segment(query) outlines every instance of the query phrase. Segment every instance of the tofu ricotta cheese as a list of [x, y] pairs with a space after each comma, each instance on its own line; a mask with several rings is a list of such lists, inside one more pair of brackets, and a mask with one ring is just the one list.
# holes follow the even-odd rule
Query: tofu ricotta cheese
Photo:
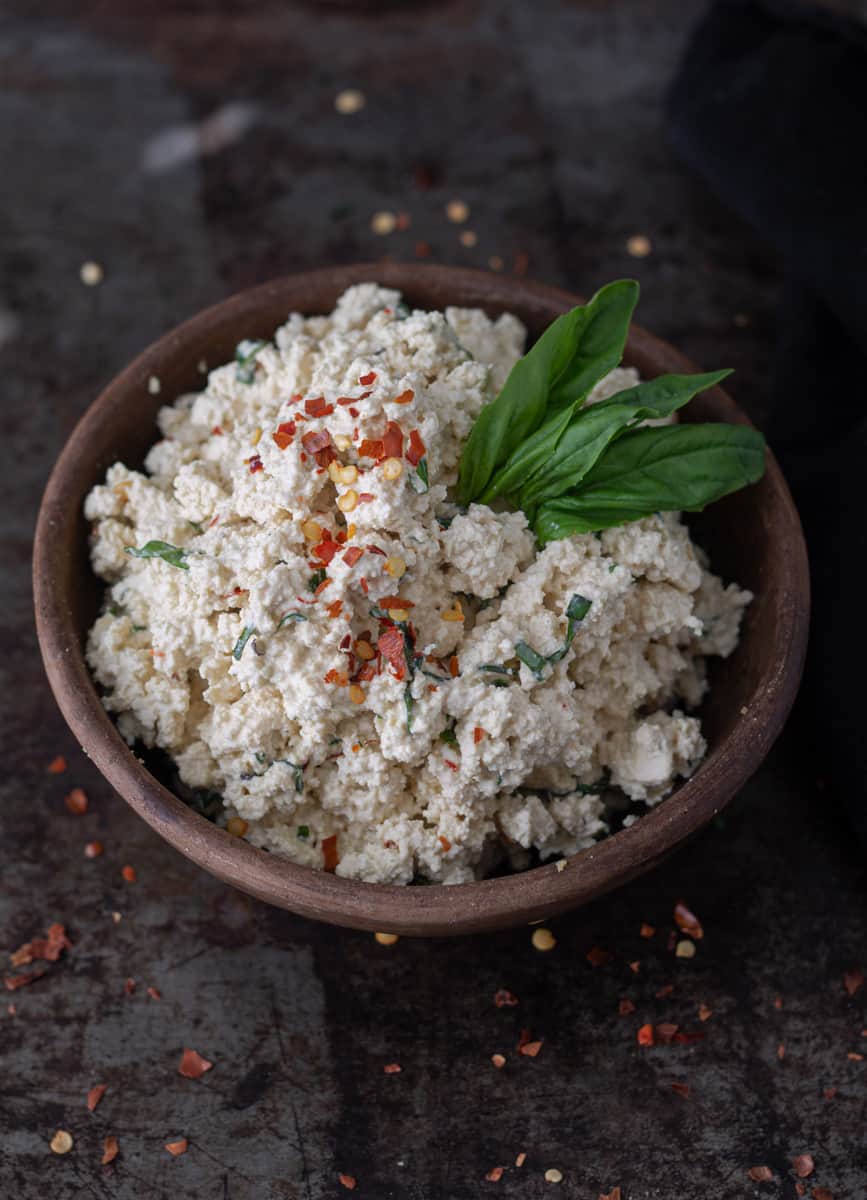
[[[481, 310], [409, 311], [398, 293], [369, 282], [347, 290], [330, 316], [291, 315], [270, 343], [241, 343], [236, 362], [211, 370], [204, 390], [160, 409], [158, 440], [140, 472], [116, 462], [86, 499], [93, 569], [108, 583], [105, 608], [88, 635], [88, 663], [126, 740], [169, 753], [185, 790], [217, 803], [219, 823], [293, 862], [376, 883], [463, 882], [483, 876], [505, 860], [514, 867], [575, 853], [666, 795], [701, 762], [706, 747], [694, 709], [706, 690], [705, 659], [732, 653], [749, 593], [714, 576], [677, 514], [662, 514], [595, 535], [577, 535], [539, 548], [523, 514], [472, 503], [464, 512], [449, 500], [463, 442], [483, 404], [493, 399], [524, 347], [525, 329], [513, 315], [490, 320]], [[591, 403], [637, 382], [636, 371], [615, 369], [594, 390]], [[531, 665], [515, 651], [520, 642], [544, 660]], [[566, 613], [576, 595], [587, 611], [575, 622]]]

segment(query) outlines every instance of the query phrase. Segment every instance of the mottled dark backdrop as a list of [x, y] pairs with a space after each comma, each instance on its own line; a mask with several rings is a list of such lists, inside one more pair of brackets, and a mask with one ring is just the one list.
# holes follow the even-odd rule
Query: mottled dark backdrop
[[[640, 319], [707, 367], [734, 365], [736, 398], [760, 420], [765, 410], [777, 287], [773, 263], [679, 166], [661, 135], [661, 97], [701, 6], [677, 0], [556, 0], [389, 4], [95, 0], [6, 0], [0, 13], [0, 333], [6, 489], [2, 511], [2, 944], [9, 952], [59, 921], [73, 943], [56, 962], [7, 965], [7, 979], [44, 969], [43, 977], [6, 993], [0, 1011], [0, 1195], [18, 1200], [77, 1197], [309, 1200], [339, 1196], [353, 1176], [358, 1196], [454, 1200], [486, 1195], [594, 1199], [619, 1187], [624, 1200], [811, 1195], [846, 1200], [865, 1195], [865, 995], [858, 972], [867, 959], [866, 878], [803, 725], [796, 722], [727, 816], [660, 871], [552, 927], [558, 945], [545, 955], [532, 948], [529, 930], [450, 942], [378, 945], [371, 936], [316, 927], [229, 891], [161, 844], [105, 785], [66, 732], [43, 678], [32, 627], [28, 571], [34, 511], [50, 465], [81, 411], [127, 358], [179, 320], [237, 288], [297, 268], [387, 256], [486, 266], [588, 291], [616, 274], [634, 273], [646, 288]], [[676, 899], [689, 902], [705, 928], [693, 958], [677, 957], [670, 936]], [[636, 1034], [648, 1022], [705, 1036], [641, 1048]], [[177, 1074], [182, 1047], [192, 1047], [215, 1065], [198, 1081]], [[63, 798], [76, 785], [90, 797], [86, 815], [72, 816]], [[535, 1059], [515, 1051], [522, 1029], [544, 1045]], [[813, 1171], [799, 1181], [791, 1159], [810, 1154]], [[115, 1162], [101, 1166], [105, 1137], [119, 1139]], [[96, 1111], [87, 1112], [87, 1091], [108, 1084]], [[496, 989], [509, 988], [519, 1005], [495, 1007]], [[470, 209], [460, 224], [445, 214], [454, 199]], [[585, 956], [595, 946], [613, 957], [595, 969]], [[187, 1153], [173, 1158], [163, 1144], [185, 1138]], [[55, 755], [67, 757], [65, 773], [46, 771]], [[88, 859], [84, 844], [98, 839], [105, 853]], [[754, 1167], [768, 1167], [772, 1183], [749, 1178]]]

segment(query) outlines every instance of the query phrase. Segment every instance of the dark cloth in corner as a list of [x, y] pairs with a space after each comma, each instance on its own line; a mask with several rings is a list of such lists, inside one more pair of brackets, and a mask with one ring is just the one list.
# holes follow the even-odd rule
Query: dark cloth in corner
[[785, 276], [771, 418], [766, 432], [790, 482], [804, 523], [810, 553], [814, 603], [807, 671], [799, 707], [822, 750], [820, 773], [844, 804], [860, 837], [867, 844], [867, 609], [862, 581], [867, 579], [867, 284], [867, 29], [830, 11], [777, 0], [717, 0], [695, 32], [668, 97], [667, 128], [677, 150], [723, 200], [749, 222], [780, 257]]

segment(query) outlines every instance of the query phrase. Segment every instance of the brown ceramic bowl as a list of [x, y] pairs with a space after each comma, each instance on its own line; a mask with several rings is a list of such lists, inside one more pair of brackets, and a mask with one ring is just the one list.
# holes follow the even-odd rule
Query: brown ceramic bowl
[[[714, 505], [694, 521], [695, 536], [709, 550], [715, 570], [757, 594], [747, 611], [740, 644], [730, 660], [714, 665], [711, 690], [701, 713], [710, 752], [694, 776], [633, 826], [574, 856], [561, 872], [549, 864], [522, 873], [456, 886], [401, 887], [355, 882], [293, 864], [231, 836], [195, 813], [161, 784], [132, 753], [104, 711], [85, 664], [82, 646], [100, 603], [101, 585], [90, 572], [82, 500], [115, 459], [137, 467], [156, 436], [155, 417], [160, 405], [203, 384], [196, 365], [204, 357], [211, 365], [228, 361], [242, 338], [269, 338], [290, 312], [327, 313], [346, 286], [369, 279], [401, 289], [409, 302], [430, 309], [452, 304], [517, 313], [535, 336], [580, 298], [555, 288], [474, 271], [435, 266], [376, 264], [322, 270], [281, 279], [238, 294], [198, 315], [148, 348], [108, 386], [77, 425], [50, 477], [39, 516], [34, 549], [34, 591], [39, 642], [51, 687], [72, 731], [109, 782], [143, 819], [181, 853], [226, 882], [279, 907], [335, 924], [416, 935], [439, 935], [489, 930], [539, 919], [580, 905], [646, 871], [687, 840], [727, 804], [761, 763], [785, 722], [799, 685], [807, 638], [809, 595], [807, 559], [797, 512], [772, 453], [763, 481]], [[647, 376], [698, 369], [667, 344], [636, 327], [630, 335], [625, 359]], [[686, 410], [686, 420], [748, 422], [723, 389], [715, 388], [695, 399]], [[163, 382], [161, 396], [150, 396], [146, 382], [153, 374]]]

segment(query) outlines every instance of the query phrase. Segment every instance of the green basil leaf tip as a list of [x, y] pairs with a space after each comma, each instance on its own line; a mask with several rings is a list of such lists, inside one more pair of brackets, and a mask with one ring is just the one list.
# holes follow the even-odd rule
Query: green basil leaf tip
[[186, 560], [187, 550], [159, 540], [151, 540], [139, 548], [129, 546], [125, 548], [125, 552], [133, 557], [144, 559], [159, 558], [171, 565], [188, 571], [189, 567]]
[[235, 353], [236, 366], [235, 371], [236, 379], [245, 384], [250, 384], [254, 382], [256, 367], [256, 359], [261, 350], [268, 344], [261, 340], [245, 339], [237, 345]]
[[242, 631], [235, 644], [232, 654], [233, 658], [238, 662], [241, 658], [244, 650], [249, 640], [257, 631], [253, 625], [247, 625]]

